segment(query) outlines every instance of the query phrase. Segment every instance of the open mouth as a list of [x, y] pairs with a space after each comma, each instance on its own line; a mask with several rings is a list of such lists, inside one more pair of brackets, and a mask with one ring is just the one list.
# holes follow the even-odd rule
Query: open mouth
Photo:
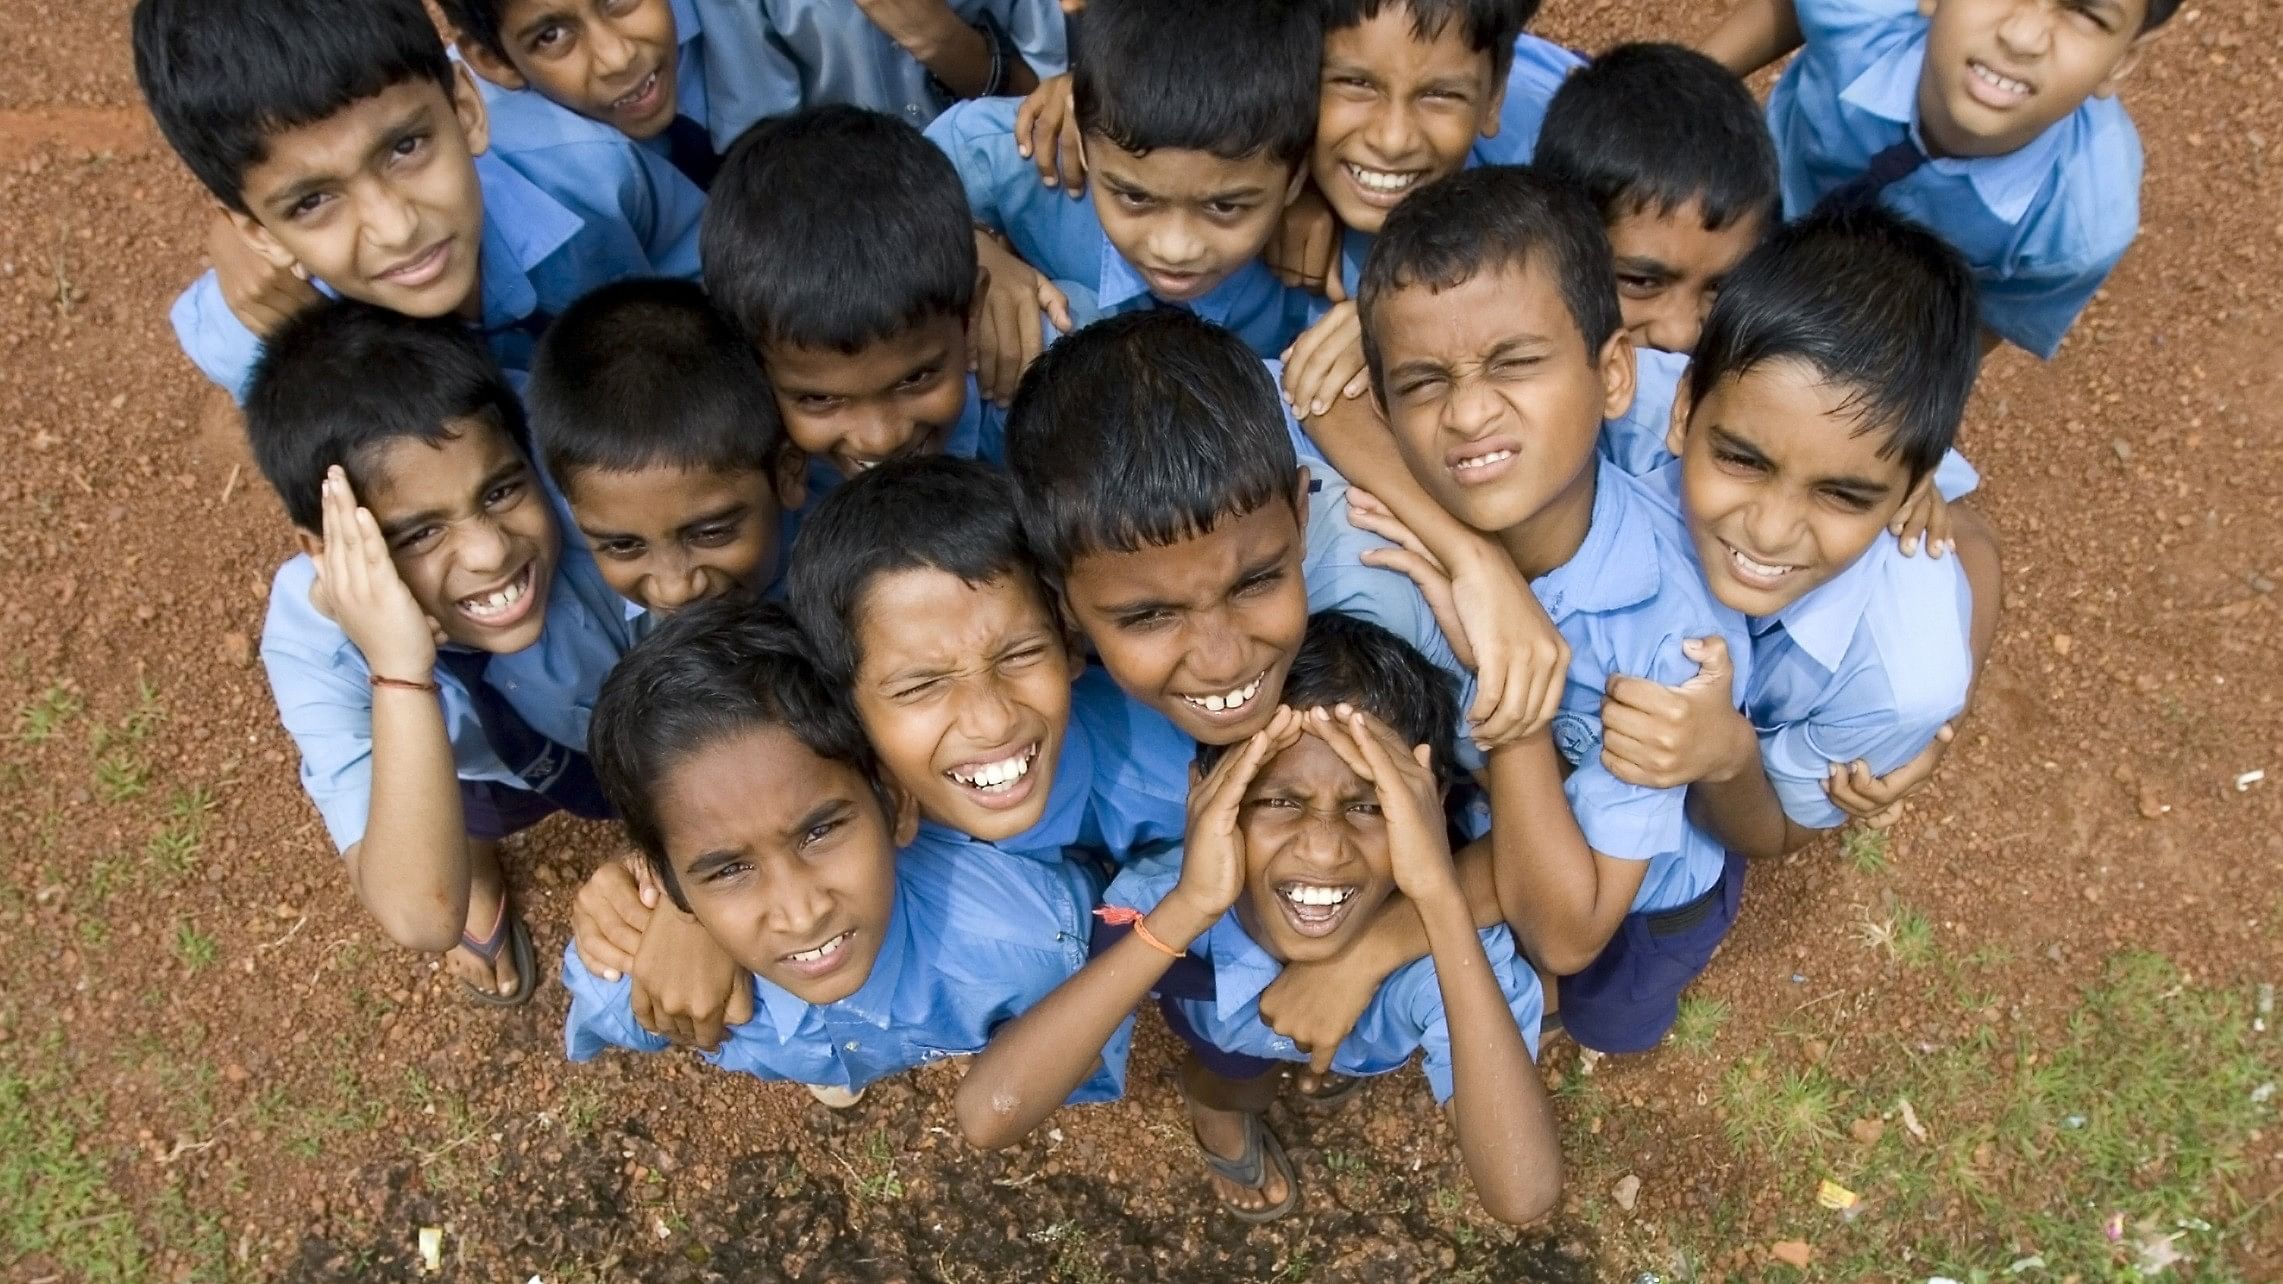
[[1506, 471], [1520, 455], [1515, 447], [1492, 443], [1480, 443], [1452, 453], [1448, 458], [1448, 465], [1453, 476], [1461, 485], [1474, 485], [1489, 481]]
[[504, 587], [458, 599], [454, 605], [465, 617], [486, 628], [503, 628], [519, 623], [529, 615], [538, 598], [533, 592], [536, 562], [527, 562]]
[[1359, 194], [1371, 203], [1390, 206], [1398, 202], [1423, 181], [1427, 174], [1426, 170], [1407, 170], [1399, 171], [1374, 169], [1343, 161], [1340, 167]]
[[1180, 698], [1198, 711], [1217, 718], [1232, 718], [1243, 713], [1257, 697], [1265, 681], [1266, 669], [1247, 684], [1227, 691], [1200, 695], [1180, 694]]
[[1042, 742], [1034, 741], [1015, 752], [995, 759], [973, 761], [952, 767], [942, 774], [962, 787], [978, 802], [987, 807], [998, 808], [1011, 807], [1024, 799], [1032, 788], [1031, 770], [1041, 752]]
[[1277, 901], [1289, 925], [1300, 934], [1311, 937], [1323, 937], [1335, 932], [1350, 912], [1358, 888], [1353, 885], [1328, 885], [1288, 880], [1275, 886]]
[[443, 275], [450, 262], [451, 240], [447, 238], [409, 259], [395, 265], [378, 274], [379, 279], [403, 288], [418, 289], [433, 283]]
[[1981, 62], [1970, 60], [1968, 64], [1968, 87], [1978, 101], [1994, 108], [2004, 108], [2016, 105], [2032, 95], [2034, 88], [2029, 82], [2003, 74]]
[[1205, 274], [1197, 271], [1177, 272], [1145, 268], [1142, 273], [1153, 294], [1172, 301], [1186, 301], [1204, 292]]
[[611, 102], [610, 107], [613, 113], [625, 117], [638, 119], [648, 116], [655, 108], [659, 100], [660, 76], [658, 70], [653, 70], [638, 83], [634, 89]]
[[1737, 579], [1749, 586], [1764, 589], [1782, 588], [1789, 578], [1803, 568], [1795, 565], [1762, 561], [1749, 556], [1732, 544], [1722, 541], [1732, 572]]
[[779, 962], [790, 970], [810, 978], [820, 977], [829, 974], [845, 961], [848, 947], [854, 935], [854, 928], [842, 932], [814, 947], [780, 956]]

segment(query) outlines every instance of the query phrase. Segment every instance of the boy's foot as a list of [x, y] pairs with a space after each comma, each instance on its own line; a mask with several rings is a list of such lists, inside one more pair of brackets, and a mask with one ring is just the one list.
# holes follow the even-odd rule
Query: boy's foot
[[834, 1085], [802, 1084], [804, 1088], [820, 1103], [834, 1110], [846, 1110], [860, 1102], [865, 1094], [865, 1089], [852, 1090]]
[[1299, 1203], [1299, 1190], [1293, 1168], [1279, 1139], [1256, 1112], [1213, 1110], [1191, 1101], [1190, 1106], [1194, 1135], [1208, 1168], [1216, 1195], [1232, 1215], [1249, 1224], [1266, 1224], [1289, 1214]]
[[460, 944], [449, 957], [469, 994], [481, 1005], [500, 1007], [519, 1006], [530, 999], [536, 988], [536, 965], [528, 928], [520, 918], [512, 915], [506, 898], [500, 898], [493, 926], [482, 940], [463, 930]]
[[1364, 1079], [1333, 1073], [1317, 1074], [1304, 1069], [1294, 1073], [1294, 1090], [1303, 1105], [1312, 1112], [1327, 1113], [1337, 1109], [1354, 1097], [1363, 1085]]

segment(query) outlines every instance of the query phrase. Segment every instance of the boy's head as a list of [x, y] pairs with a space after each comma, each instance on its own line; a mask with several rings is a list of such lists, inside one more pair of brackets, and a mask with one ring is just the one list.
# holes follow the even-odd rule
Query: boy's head
[[662, 134], [677, 116], [679, 38], [671, 0], [436, 0], [455, 34], [462, 57], [484, 78], [509, 89], [533, 88], [553, 102], [641, 140]]
[[939, 451], [966, 409], [968, 356], [966, 322], [978, 275], [973, 226], [964, 190], [948, 157], [900, 119], [854, 107], [825, 105], [763, 120], [745, 132], [732, 147], [710, 191], [701, 244], [706, 286], [716, 302], [758, 351], [771, 379], [788, 433], [802, 450], [851, 474], [891, 458]]
[[1323, 0], [1323, 44], [1316, 134], [1310, 157], [1310, 176], [1344, 226], [1376, 235], [1390, 210], [1412, 190], [1462, 169], [1477, 138], [1496, 134], [1516, 38], [1537, 9], [1536, 0]]
[[[1352, 944], [1395, 887], [1389, 837], [1373, 785], [1357, 774], [1318, 734], [1302, 734], [1297, 742], [1263, 764], [1246, 793], [1241, 823], [1247, 855], [1247, 886], [1235, 907], [1250, 936], [1285, 962], [1318, 961], [1340, 955]], [[1447, 787], [1459, 777], [1454, 755], [1459, 703], [1453, 682], [1410, 645], [1380, 626], [1336, 611], [1311, 616], [1287, 683], [1283, 702], [1297, 710], [1330, 709], [1343, 702], [1384, 723], [1405, 746], [1428, 745], [1431, 771]], [[1199, 769], [1209, 771], [1228, 746], [1206, 746], [1199, 750]]]
[[1741, 264], [1715, 307], [1674, 406], [1669, 444], [1683, 462], [1683, 498], [1692, 537], [1714, 596], [1747, 615], [1769, 615], [1842, 571], [1882, 534], [1915, 485], [1931, 472], [1951, 445], [1978, 370], [1980, 333], [1974, 277], [1960, 254], [1931, 232], [1876, 207], [1818, 212], [1777, 232]]
[[323, 548], [322, 482], [334, 465], [344, 469], [360, 506], [370, 511], [398, 572], [419, 606], [451, 642], [497, 654], [522, 650], [539, 638], [559, 549], [559, 535], [548, 498], [528, 457], [522, 407], [478, 337], [453, 319], [415, 319], [359, 303], [320, 303], [271, 335], [247, 396], [245, 418], [253, 458], [282, 500], [304, 550], [315, 557]]
[[1202, 742], [1232, 744], [1267, 725], [1306, 624], [1305, 549], [1307, 485], [1284, 425], [1284, 410], [1265, 365], [1232, 334], [1181, 310], [1150, 310], [1101, 321], [1057, 342], [1027, 370], [1006, 423], [1006, 459], [1021, 493], [1022, 521], [1048, 575], [1059, 588], [1071, 616], [1118, 684]]
[[454, 69], [419, 0], [140, 0], [133, 19], [137, 79], [163, 134], [260, 255], [279, 267], [299, 267], [344, 295], [414, 316], [441, 316], [474, 305], [484, 224], [482, 198], [472, 159], [489, 143], [485, 107], [467, 74]]
[[1261, 253], [1302, 182], [1317, 111], [1316, 71], [1321, 51], [1320, 25], [1310, 0], [1095, 0], [1072, 30], [1073, 95], [1094, 205], [1108, 238], [1160, 299], [1184, 303], [1206, 294]]
[[1549, 104], [1532, 163], [1542, 173], [1577, 185], [1599, 210], [1610, 240], [1624, 322], [1637, 345], [1687, 353], [1693, 348], [1704, 316], [1727, 274], [1780, 219], [1779, 165], [1760, 109], [1740, 80], [1706, 56], [1678, 45], [1645, 43], [1618, 45], [1569, 77]]
[[827, 675], [853, 693], [856, 710], [888, 776], [912, 795], [929, 818], [987, 842], [1010, 838], [1036, 825], [1047, 807], [1068, 723], [1072, 684], [1082, 666], [1024, 545], [1010, 482], [978, 462], [937, 456], [885, 464], [835, 488], [811, 513], [796, 544], [788, 594]]
[[803, 460], [786, 446], [773, 399], [753, 353], [692, 282], [635, 278], [603, 287], [581, 298], [550, 327], [538, 349], [529, 389], [532, 425], [542, 458], [570, 505], [572, 516], [612, 589], [644, 608], [664, 613], [739, 588], [758, 589], [776, 578], [780, 518], [804, 499]]
[[814, 1005], [844, 1000], [868, 979], [892, 916], [897, 848], [912, 838], [916, 819], [908, 802], [884, 777], [845, 698], [808, 657], [803, 637], [782, 609], [733, 596], [704, 602], [671, 618], [625, 656], [606, 679], [591, 719], [588, 748], [601, 786], [675, 904], [694, 916], [739, 965]]
[[2093, 96], [2108, 97], [2136, 66], [2161, 25], [2179, 8], [2179, 0], [1918, 0], [1919, 13], [1931, 20], [1916, 102], [1920, 130], [1934, 155], [1989, 156], [2017, 151]]
[[1359, 287], [1359, 315], [1373, 388], [1410, 472], [1454, 515], [1479, 532], [1504, 532], [1546, 511], [1590, 477], [1600, 424], [1630, 407], [1634, 388], [1633, 348], [1621, 322], [1605, 234], [1598, 218], [1578, 191], [1528, 169], [1495, 167], [1461, 172], [1416, 194], [1391, 213], [1367, 260]]

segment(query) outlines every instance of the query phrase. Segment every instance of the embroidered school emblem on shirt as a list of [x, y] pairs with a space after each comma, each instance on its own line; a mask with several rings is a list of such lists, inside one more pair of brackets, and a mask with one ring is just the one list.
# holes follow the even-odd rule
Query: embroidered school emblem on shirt
[[1564, 758], [1574, 766], [1582, 765], [1589, 755], [1597, 755], [1601, 740], [1599, 723], [1583, 714], [1565, 711], [1557, 714], [1551, 724], [1551, 733], [1557, 748]]

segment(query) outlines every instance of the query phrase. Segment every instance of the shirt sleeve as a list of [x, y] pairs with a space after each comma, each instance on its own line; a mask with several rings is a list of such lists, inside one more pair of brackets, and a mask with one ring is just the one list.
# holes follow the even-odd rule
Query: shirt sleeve
[[700, 279], [699, 232], [705, 208], [705, 195], [666, 158], [646, 147], [628, 144], [622, 150], [633, 164], [626, 190], [625, 213], [641, 242], [652, 273], [692, 281]]
[[[1039, 184], [1035, 171], [1015, 150], [1011, 111], [1000, 108], [1005, 100], [983, 99], [957, 103], [939, 115], [925, 130], [925, 135], [950, 157], [959, 176], [976, 220], [1007, 233], [1015, 197], [1022, 195], [1022, 186]], [[1018, 164], [1028, 174], [1015, 174]]]
[[243, 404], [262, 350], [262, 341], [237, 319], [225, 303], [215, 271], [209, 270], [196, 279], [178, 298], [170, 311], [170, 319], [183, 352], [203, 374], [230, 394], [235, 402]]
[[343, 672], [322, 657], [300, 646], [264, 639], [261, 655], [282, 720], [300, 755], [300, 781], [319, 812], [338, 851], [361, 841], [369, 819], [372, 770], [372, 712], [370, 686], [364, 675]]
[[632, 1015], [630, 1003], [631, 977], [622, 977], [616, 982], [605, 982], [586, 970], [572, 942], [565, 945], [561, 980], [572, 998], [565, 1022], [565, 1052], [570, 1061], [588, 1061], [607, 1047], [622, 1047], [644, 1052], [659, 1052], [669, 1046], [669, 1040], [643, 1029]]
[[[1431, 962], [1423, 960], [1400, 979], [1397, 997], [1411, 1025], [1418, 1030], [1424, 1071], [1438, 1105], [1447, 1105], [1455, 1092], [1450, 1032], [1438, 975]], [[1534, 970], [1517, 961], [1506, 929], [1491, 929], [1478, 936], [1532, 1061], [1537, 1057], [1543, 1010], [1542, 996]]]
[[1927, 702], [1918, 709], [1898, 708], [1881, 673], [1867, 668], [1847, 680], [1824, 703], [1838, 716], [1818, 716], [1782, 726], [1761, 736], [1761, 756], [1766, 774], [1791, 820], [1810, 829], [1830, 829], [1845, 823], [1847, 815], [1830, 800], [1823, 787], [1830, 764], [1865, 760], [1874, 774], [1884, 775], [1904, 765], [1927, 747], [1941, 726], [1963, 708], [1965, 691], [1961, 682], [1955, 701], [1945, 704]]
[[1178, 850], [1152, 854], [1127, 865], [1112, 879], [1102, 896], [1102, 905], [1136, 910], [1146, 913], [1154, 909], [1178, 882], [1181, 857]]
[[995, 15], [1023, 59], [1042, 80], [1067, 71], [1068, 57], [1065, 17], [1057, 0], [1014, 0], [1001, 4]]
[[724, 153], [747, 128], [763, 118], [795, 111], [802, 105], [802, 75], [789, 50], [768, 24], [763, 0], [697, 0], [707, 51], [705, 73], [709, 132], [716, 149]]
[[2086, 268], [1982, 278], [1978, 281], [1981, 315], [1984, 325], [2011, 343], [2048, 361], [2054, 357], [2064, 336], [2111, 272], [2117, 260], [2112, 257]]

